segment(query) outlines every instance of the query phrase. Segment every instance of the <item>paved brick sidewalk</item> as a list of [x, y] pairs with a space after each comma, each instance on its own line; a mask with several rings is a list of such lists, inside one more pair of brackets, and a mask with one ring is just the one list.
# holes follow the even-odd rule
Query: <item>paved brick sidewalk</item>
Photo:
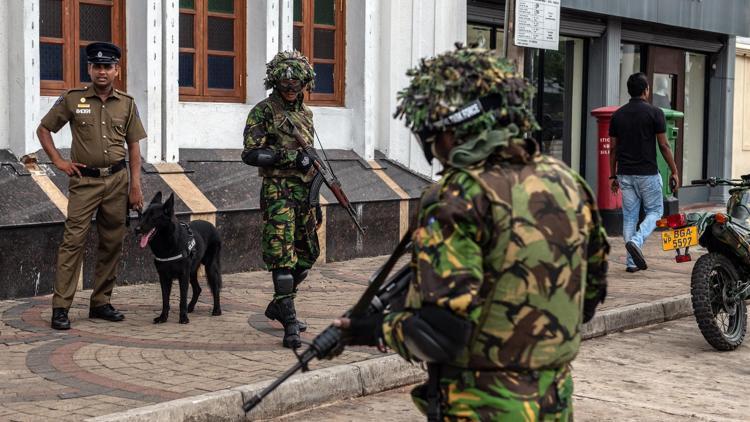
[[[70, 314], [74, 328], [67, 332], [55, 332], [49, 328], [50, 296], [0, 302], [0, 420], [78, 420], [169, 400], [252, 383], [275, 377], [295, 361], [293, 353], [281, 347], [281, 325], [266, 320], [262, 313], [272, 293], [270, 278], [265, 272], [225, 275], [222, 296], [223, 316], [210, 317], [210, 292], [203, 281], [203, 294], [189, 325], [177, 324], [177, 290], [173, 288], [172, 313], [167, 323], [155, 326], [151, 320], [159, 313], [161, 304], [158, 284], [116, 287], [112, 302], [127, 314], [124, 322], [114, 323], [87, 319], [89, 291], [79, 292]], [[631, 274], [625, 272], [622, 240], [612, 239], [613, 253], [610, 269], [610, 287], [605, 309], [688, 293], [691, 264], [675, 264], [672, 253], [661, 252], [657, 232], [645, 249], [650, 267], [648, 271]], [[363, 290], [368, 276], [385, 258], [377, 257], [323, 265], [316, 268], [301, 288], [298, 301], [298, 313], [311, 326], [305, 338], [310, 339], [353, 302]], [[313, 368], [364, 360], [379, 355], [371, 349], [355, 349], [347, 351], [336, 361], [314, 362]]]

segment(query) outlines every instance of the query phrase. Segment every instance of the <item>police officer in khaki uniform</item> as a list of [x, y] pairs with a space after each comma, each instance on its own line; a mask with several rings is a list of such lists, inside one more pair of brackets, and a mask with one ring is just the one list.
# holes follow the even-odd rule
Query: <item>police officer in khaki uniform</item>
[[[119, 61], [121, 53], [118, 47], [110, 43], [97, 42], [87, 45], [88, 72], [92, 82], [89, 86], [70, 90], [61, 96], [41, 122], [37, 134], [42, 146], [54, 165], [69, 176], [69, 204], [63, 239], [58, 253], [56, 279], [54, 284], [52, 328], [61, 330], [70, 329], [68, 310], [72, 303], [77, 286], [82, 264], [84, 243], [94, 214], [99, 238], [93, 291], [91, 296], [89, 317], [115, 321], [122, 321], [125, 317], [110, 304], [111, 293], [115, 283], [117, 267], [121, 254], [128, 208], [142, 209], [143, 201], [140, 179], [141, 160], [138, 142], [146, 136], [132, 96], [113, 88], [113, 84], [120, 71]], [[57, 132], [69, 121], [72, 133], [71, 160], [65, 160], [56, 148], [50, 132]], [[126, 152], [129, 158], [130, 182], [126, 168]]]

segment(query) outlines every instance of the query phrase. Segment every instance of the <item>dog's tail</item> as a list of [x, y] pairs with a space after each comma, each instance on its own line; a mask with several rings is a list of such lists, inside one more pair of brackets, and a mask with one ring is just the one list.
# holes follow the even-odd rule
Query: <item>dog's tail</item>
[[214, 237], [207, 242], [206, 249], [202, 262], [205, 268], [208, 283], [210, 288], [217, 291], [221, 289], [222, 283], [220, 257], [221, 249], [221, 239], [217, 236], [211, 236]]

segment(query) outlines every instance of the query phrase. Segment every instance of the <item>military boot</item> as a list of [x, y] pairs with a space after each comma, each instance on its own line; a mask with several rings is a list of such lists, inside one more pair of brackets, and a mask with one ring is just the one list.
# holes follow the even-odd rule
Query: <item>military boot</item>
[[[295, 270], [291, 271], [287, 269], [272, 270], [274, 284], [275, 296], [282, 295], [294, 295], [298, 284], [307, 276], [307, 270], [299, 271]], [[283, 323], [282, 315], [279, 303], [279, 299], [274, 298], [268, 305], [264, 313], [266, 317], [272, 320], [277, 320]], [[296, 320], [300, 332], [306, 331], [307, 326], [303, 321]]]
[[[274, 299], [268, 304], [265, 311], [265, 315], [268, 319], [282, 321], [280, 307], [278, 301]], [[305, 332], [307, 328], [307, 324], [297, 319], [296, 322], [299, 328], [299, 332]]]
[[285, 297], [277, 301], [281, 316], [281, 321], [284, 328], [283, 346], [289, 348], [298, 348], [301, 346], [300, 333], [300, 329], [297, 321], [293, 298], [289, 297]]

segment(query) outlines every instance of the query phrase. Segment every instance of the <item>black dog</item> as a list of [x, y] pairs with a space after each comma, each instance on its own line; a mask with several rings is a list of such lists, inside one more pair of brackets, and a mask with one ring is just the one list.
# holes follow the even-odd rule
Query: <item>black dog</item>
[[[174, 212], [174, 194], [170, 195], [166, 202], [162, 205], [162, 193], [158, 192], [141, 216], [140, 224], [135, 228], [136, 234], [140, 234], [140, 247], [144, 248], [149, 245], [155, 257], [155, 264], [160, 280], [163, 304], [161, 314], [154, 319], [154, 323], [162, 323], [167, 321], [170, 307], [169, 302], [173, 279], [179, 279], [180, 295], [180, 324], [189, 323], [188, 313], [193, 311], [201, 291], [197, 278], [197, 272], [200, 264], [204, 265], [209, 287], [212, 293], [214, 301], [212, 315], [221, 315], [220, 299], [219, 295], [222, 283], [220, 268], [220, 257], [221, 241], [217, 228], [207, 221], [197, 220], [187, 224], [178, 222]], [[193, 294], [189, 304], [186, 303], [188, 280], [192, 288]]]

